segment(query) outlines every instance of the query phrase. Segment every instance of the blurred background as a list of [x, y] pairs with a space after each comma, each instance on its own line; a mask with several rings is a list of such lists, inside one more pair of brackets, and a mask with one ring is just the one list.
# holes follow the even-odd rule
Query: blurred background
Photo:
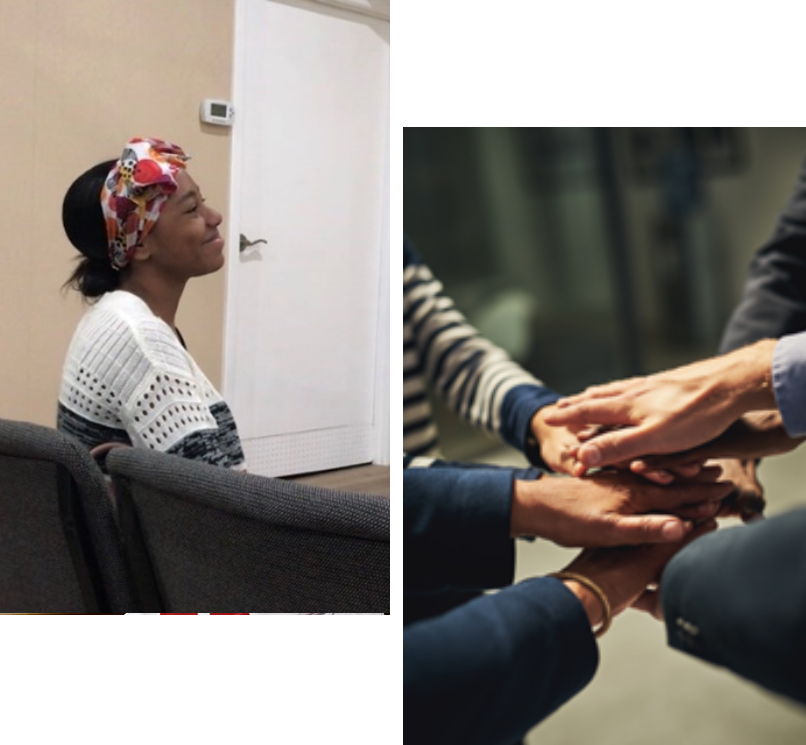
[[[806, 128], [405, 128], [404, 133], [404, 231], [470, 322], [530, 371], [560, 393], [572, 393], [594, 383], [667, 368], [715, 354], [723, 328], [739, 297], [752, 253], [767, 240], [795, 182], [806, 147]], [[663, 627], [645, 615], [628, 610], [602, 640], [600, 669], [590, 687], [529, 734], [532, 745], [639, 743], [703, 745], [806, 742], [806, 712], [735, 677], [666, 648]], [[460, 423], [433, 400], [445, 458], [523, 466], [521, 454]], [[772, 515], [804, 501], [806, 455], [796, 452], [762, 462], [760, 473]], [[560, 569], [575, 553], [544, 542], [518, 544], [517, 579]]]
[[[519, 362], [561, 393], [573, 393], [592, 383], [661, 369], [714, 353], [727, 317], [740, 295], [750, 257], [771, 232], [777, 213], [788, 197], [806, 149], [806, 128], [405, 128], [404, 133], [404, 230], [460, 309], [483, 334], [507, 350]], [[444, 453], [461, 458], [482, 454], [492, 441], [475, 438], [444, 414], [439, 420]]]

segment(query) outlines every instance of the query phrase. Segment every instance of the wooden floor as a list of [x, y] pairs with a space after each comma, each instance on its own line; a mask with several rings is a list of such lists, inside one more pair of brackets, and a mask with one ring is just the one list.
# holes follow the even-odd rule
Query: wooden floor
[[389, 466], [367, 465], [332, 470], [292, 477], [295, 481], [337, 489], [363, 493], [382, 495], [388, 498], [390, 494], [390, 471]]

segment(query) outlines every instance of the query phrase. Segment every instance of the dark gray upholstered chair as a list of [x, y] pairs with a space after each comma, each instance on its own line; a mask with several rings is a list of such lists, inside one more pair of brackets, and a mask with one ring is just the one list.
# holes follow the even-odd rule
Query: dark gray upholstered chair
[[125, 552], [135, 576], [136, 591], [147, 612], [387, 613], [389, 609], [389, 498], [343, 492], [239, 472], [145, 449], [123, 448], [111, 451], [105, 463], [114, 480]]
[[132, 585], [125, 567], [106, 482], [98, 466], [85, 448], [74, 439], [55, 430], [34, 424], [0, 419], [0, 613], [121, 613], [134, 611]]

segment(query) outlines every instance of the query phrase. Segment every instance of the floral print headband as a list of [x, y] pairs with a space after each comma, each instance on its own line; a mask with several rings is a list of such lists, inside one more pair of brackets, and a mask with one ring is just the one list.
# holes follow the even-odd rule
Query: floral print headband
[[180, 147], [169, 142], [158, 139], [133, 138], [126, 144], [120, 159], [115, 164], [108, 175], [101, 191], [101, 204], [105, 220], [110, 264], [118, 271], [128, 265], [137, 247], [141, 245], [155, 224], [168, 198], [177, 188], [176, 173], [185, 168], [185, 163], [189, 158]]

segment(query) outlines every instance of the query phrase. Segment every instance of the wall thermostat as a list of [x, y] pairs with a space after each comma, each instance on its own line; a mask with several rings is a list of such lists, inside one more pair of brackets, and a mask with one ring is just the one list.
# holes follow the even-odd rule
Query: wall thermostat
[[227, 101], [215, 99], [204, 99], [200, 106], [200, 117], [202, 122], [215, 125], [224, 126], [233, 126], [234, 110], [232, 104]]

